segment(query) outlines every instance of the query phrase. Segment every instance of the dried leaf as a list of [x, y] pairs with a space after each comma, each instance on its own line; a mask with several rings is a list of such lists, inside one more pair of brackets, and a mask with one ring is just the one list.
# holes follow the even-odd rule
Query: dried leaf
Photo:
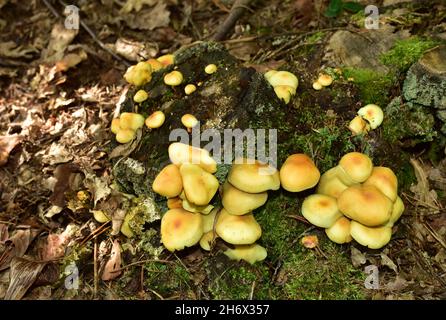
[[155, 28], [168, 26], [170, 22], [170, 13], [167, 9], [167, 5], [163, 2], [159, 1], [153, 9], [136, 14], [131, 15], [125, 21], [129, 27], [133, 29], [148, 30], [154, 30]]
[[88, 58], [87, 54], [83, 49], [79, 49], [77, 53], [70, 53], [66, 55], [60, 60], [56, 62], [56, 70], [59, 71], [65, 71], [75, 66]]
[[4, 300], [19, 300], [25, 295], [27, 291], [32, 285], [35, 281], [37, 277], [43, 269], [46, 263], [36, 262], [21, 258], [15, 257], [11, 262], [11, 280], [7, 291]]
[[366, 258], [364, 254], [356, 248], [352, 246], [351, 249], [351, 259], [353, 266], [357, 268], [366, 263]]
[[55, 142], [51, 144], [51, 146], [46, 151], [42, 158], [42, 162], [46, 164], [55, 165], [53, 164], [65, 163], [73, 159], [73, 154], [70, 153], [65, 146]]
[[113, 149], [110, 154], [109, 157], [110, 159], [118, 157], [126, 157], [130, 155], [138, 146], [141, 140], [142, 136], [142, 131], [143, 130], [139, 129], [136, 133], [136, 137], [132, 142], [125, 144], [120, 145]]
[[128, 13], [132, 11], [134, 11], [138, 12], [142, 9], [143, 5], [153, 6], [154, 5], [159, 1], [157, 0], [127, 0], [121, 10], [122, 13]]
[[76, 36], [80, 30], [74, 29], [69, 29], [65, 28], [63, 24], [55, 24], [51, 32], [51, 37], [47, 49], [43, 50], [42, 55], [44, 62], [49, 63], [53, 63], [62, 59], [65, 51], [68, 46], [73, 40]]
[[319, 241], [318, 240], [317, 236], [313, 235], [307, 235], [309, 236], [304, 236], [301, 240], [302, 245], [307, 248], [312, 249], [318, 246]]
[[381, 258], [381, 265], [389, 267], [392, 270], [396, 273], [397, 273], [397, 269], [398, 269], [396, 265], [386, 254], [382, 253], [380, 254]]
[[126, 215], [126, 211], [121, 209], [119, 209], [115, 211], [112, 218], [112, 230], [111, 235], [118, 235], [119, 233], [125, 217]]
[[384, 290], [387, 291], [401, 291], [407, 287], [409, 282], [400, 276], [397, 276], [395, 280], [395, 281], [387, 283], [384, 287]]
[[111, 251], [110, 257], [105, 266], [104, 271], [102, 275], [102, 280], [106, 281], [114, 279], [120, 275], [123, 272], [119, 270], [121, 267], [121, 249], [118, 240], [115, 240]]
[[85, 179], [84, 183], [85, 185], [88, 189], [94, 196], [94, 204], [95, 206], [99, 200], [104, 199], [109, 196], [112, 190], [109, 186], [109, 180], [104, 177], [97, 177], [93, 174], [85, 173], [86, 178]]
[[0, 166], [2, 166], [7, 163], [10, 152], [15, 148], [17, 144], [18, 144], [22, 141], [23, 137], [19, 135], [13, 135], [9, 136], [0, 136]]
[[[130, 61], [139, 61], [142, 59], [148, 59], [152, 56], [150, 52], [145, 47], [144, 43], [128, 39], [122, 38], [118, 38], [114, 45], [115, 52]], [[156, 52], [153, 53], [156, 54]]]
[[440, 210], [440, 205], [438, 201], [438, 196], [435, 190], [431, 190], [429, 185], [428, 176], [423, 168], [423, 164], [419, 161], [415, 159], [409, 159], [414, 169], [418, 184], [410, 187], [410, 189], [415, 195], [415, 196], [420, 203], [420, 205], [426, 206], [433, 209]]
[[0, 43], [0, 56], [6, 57], [9, 58], [28, 58], [26, 59], [32, 58], [33, 53], [39, 52], [37, 50], [37, 49], [31, 47], [27, 47], [19, 46], [13, 41], [7, 41], [9, 42], [4, 42]]
[[63, 256], [65, 252], [66, 247], [70, 241], [73, 237], [78, 228], [75, 224], [69, 224], [63, 232], [59, 234], [52, 234], [48, 235], [46, 242], [44, 246], [40, 255], [42, 260], [52, 260]]
[[21, 257], [25, 254], [32, 239], [32, 235], [30, 229], [20, 230], [16, 231], [14, 235], [6, 241], [7, 245], [5, 246], [5, 250], [0, 255], [0, 271], [8, 268], [11, 262], [14, 257]]
[[8, 226], [5, 224], [0, 224], [0, 243], [5, 242], [9, 237]]
[[73, 181], [73, 177], [80, 169], [76, 165], [72, 164], [64, 164], [57, 166], [54, 172], [54, 175], [57, 181], [54, 187], [53, 194], [49, 197], [50, 202], [54, 205], [63, 208], [66, 204], [65, 193], [71, 189], [71, 182]]

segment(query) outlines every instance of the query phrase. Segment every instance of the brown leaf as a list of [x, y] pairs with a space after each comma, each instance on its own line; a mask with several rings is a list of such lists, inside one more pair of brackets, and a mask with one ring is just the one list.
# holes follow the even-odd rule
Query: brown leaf
[[415, 185], [410, 187], [410, 189], [414, 194], [420, 205], [439, 211], [441, 206], [438, 201], [438, 196], [435, 190], [431, 190], [428, 179], [428, 176], [424, 168], [424, 164], [420, 161], [416, 159], [410, 159], [410, 163], [412, 164], [418, 183]]
[[170, 22], [170, 13], [168, 9], [166, 4], [162, 1], [158, 1], [155, 7], [154, 6], [151, 10], [140, 12], [136, 14], [129, 15], [128, 19], [125, 19], [125, 21], [129, 27], [133, 29], [148, 30], [154, 30], [155, 28], [168, 26]]
[[364, 254], [356, 248], [352, 246], [351, 249], [351, 259], [353, 266], [357, 268], [358, 267], [366, 263], [366, 258]]
[[16, 145], [20, 143], [22, 141], [22, 137], [19, 135], [13, 135], [9, 136], [0, 136], [0, 166], [2, 166], [7, 163], [10, 152], [14, 149]]
[[66, 55], [60, 60], [56, 62], [56, 70], [59, 71], [65, 71], [75, 66], [88, 58], [87, 54], [83, 49], [79, 49], [77, 53], [70, 53]]
[[0, 243], [3, 242], [5, 242], [9, 237], [8, 226], [5, 224], [0, 224]]
[[54, 176], [57, 180], [57, 181], [54, 187], [53, 193], [48, 200], [54, 205], [60, 207], [64, 207], [66, 204], [65, 193], [70, 190], [70, 182], [73, 176], [78, 172], [80, 172], [80, 168], [73, 164], [69, 163], [67, 164], [62, 164], [57, 166], [54, 172]]
[[21, 258], [15, 257], [11, 262], [11, 275], [10, 273], [11, 280], [7, 291], [4, 300], [19, 300], [25, 295], [27, 291], [32, 285], [46, 264], [47, 263], [36, 262]]
[[42, 55], [44, 62], [51, 63], [61, 60], [66, 49], [76, 36], [80, 30], [74, 29], [69, 29], [65, 28], [63, 24], [55, 24], [51, 32], [51, 37], [47, 49], [43, 50]]
[[14, 235], [6, 241], [5, 249], [0, 255], [0, 271], [8, 268], [11, 262], [14, 257], [22, 257], [25, 253], [32, 239], [32, 235], [30, 229], [20, 230], [16, 231]]
[[46, 242], [44, 246], [40, 255], [42, 260], [52, 260], [63, 256], [67, 245], [74, 235], [78, 228], [74, 225], [70, 223], [62, 233], [58, 234], [52, 234], [48, 235]]
[[121, 268], [121, 249], [118, 240], [115, 240], [111, 251], [110, 257], [105, 266], [104, 271], [102, 275], [102, 280], [106, 281], [114, 279], [119, 276], [122, 272], [120, 271], [116, 271]]
[[383, 253], [380, 254], [381, 258], [381, 265], [389, 267], [392, 270], [396, 273], [398, 272], [396, 264], [385, 254]]

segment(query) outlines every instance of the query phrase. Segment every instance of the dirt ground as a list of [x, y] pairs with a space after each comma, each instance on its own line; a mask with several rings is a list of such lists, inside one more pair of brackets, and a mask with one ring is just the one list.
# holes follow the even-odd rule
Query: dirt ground
[[[233, 7], [233, 1], [124, 0], [76, 1], [0, 0], [0, 298], [13, 299], [384, 299], [446, 299], [446, 182], [445, 135], [437, 118], [432, 127], [436, 134], [386, 140], [388, 133], [381, 127], [362, 140], [354, 140], [349, 133], [333, 129], [328, 125], [348, 120], [362, 104], [377, 102], [383, 107], [402, 94], [406, 70], [427, 50], [446, 42], [446, 7], [442, 1], [376, 1], [392, 31], [416, 42], [395, 60], [402, 62], [406, 56], [410, 64], [384, 70], [376, 69], [377, 78], [370, 78], [353, 68], [347, 68], [327, 53], [334, 44], [330, 40], [336, 32], [347, 30], [360, 38], [368, 38], [368, 31], [360, 25], [364, 19], [363, 6], [336, 10], [335, 1], [309, 0], [275, 1], [237, 1], [243, 4]], [[260, 72], [282, 68], [295, 71], [299, 79], [299, 89], [291, 104], [283, 107], [283, 116], [296, 119], [296, 134], [289, 138], [290, 151], [311, 152], [323, 172], [336, 162], [340, 153], [360, 146], [361, 151], [372, 149], [378, 159], [398, 172], [400, 194], [405, 206], [404, 215], [394, 227], [391, 242], [381, 250], [370, 250], [355, 243], [336, 245], [328, 240], [323, 230], [311, 226], [300, 214], [302, 199], [283, 193], [272, 193], [264, 208], [255, 213], [264, 231], [261, 242], [268, 250], [268, 259], [253, 265], [228, 260], [217, 248], [210, 253], [195, 247], [171, 254], [159, 242], [159, 218], [145, 223], [145, 234], [130, 238], [115, 232], [114, 222], [99, 223], [93, 217], [92, 211], [113, 208], [115, 199], [134, 199], [115, 182], [114, 161], [109, 157], [116, 144], [110, 126], [118, 104], [130, 87], [123, 77], [127, 68], [139, 61], [161, 56], [201, 42], [211, 41], [228, 16], [242, 7], [244, 12], [219, 42], [240, 64]], [[343, 69], [337, 84], [318, 92], [313, 89], [311, 80], [322, 70], [335, 71]], [[82, 23], [77, 31], [64, 28], [64, 10], [69, 3], [78, 7]], [[379, 266], [379, 289], [364, 288], [367, 275], [363, 268], [369, 265]], [[317, 235], [319, 246], [311, 250], [300, 243], [304, 235]], [[324, 125], [328, 128], [321, 142], [311, 134]], [[77, 289], [67, 280], [80, 278]], [[321, 120], [314, 116], [314, 110], [321, 110]], [[397, 149], [398, 157], [390, 156]]]

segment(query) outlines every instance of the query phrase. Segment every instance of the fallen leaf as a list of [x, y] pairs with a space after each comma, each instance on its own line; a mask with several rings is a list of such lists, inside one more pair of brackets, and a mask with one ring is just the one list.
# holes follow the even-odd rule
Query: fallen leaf
[[120, 275], [123, 272], [119, 270], [121, 267], [121, 249], [118, 240], [115, 240], [111, 251], [110, 257], [106, 264], [104, 268], [104, 271], [102, 275], [102, 280], [106, 281], [114, 279]]
[[112, 190], [109, 186], [109, 182], [110, 183], [106, 177], [97, 177], [93, 174], [85, 173], [85, 178], [84, 183], [85, 185], [88, 189], [94, 196], [94, 205], [96, 205], [98, 201], [102, 200], [109, 196]]
[[7, 163], [9, 156], [10, 152], [22, 141], [23, 137], [19, 135], [12, 135], [8, 136], [0, 136], [0, 166], [2, 166]]
[[62, 233], [58, 234], [49, 234], [45, 244], [40, 255], [42, 260], [46, 261], [56, 259], [63, 256], [65, 252], [66, 247], [71, 239], [72, 239], [78, 228], [75, 224], [69, 224]]
[[6, 224], [0, 224], [0, 243], [4, 242], [9, 238], [8, 227]]
[[46, 264], [46, 263], [31, 261], [26, 259], [15, 257], [11, 262], [11, 272], [10, 276], [11, 278], [9, 286], [5, 296], [4, 300], [19, 300], [25, 295], [28, 290], [33, 284], [40, 273]]
[[4, 251], [0, 253], [0, 271], [9, 268], [11, 262], [14, 257], [22, 257], [26, 252], [31, 241], [33, 236], [29, 228], [25, 230], [17, 230], [12, 237], [5, 241], [6, 245]]
[[397, 273], [397, 269], [398, 269], [396, 265], [386, 254], [382, 253], [380, 254], [381, 260], [381, 265], [389, 267], [392, 270], [396, 273]]
[[111, 235], [118, 235], [119, 233], [125, 217], [126, 215], [126, 211], [121, 209], [119, 209], [115, 211], [112, 218], [112, 230]]
[[37, 49], [30, 47], [19, 46], [13, 41], [7, 41], [9, 42], [4, 42], [0, 43], [0, 56], [1, 56], [9, 58], [24, 58], [28, 59], [32, 58], [33, 54], [37, 52], [38, 52]]
[[127, 0], [121, 10], [122, 13], [128, 13], [132, 11], [134, 11], [139, 12], [142, 8], [145, 5], [152, 6], [156, 4], [158, 0]]
[[411, 158], [410, 161], [414, 169], [415, 175], [417, 179], [417, 184], [410, 187], [410, 189], [414, 194], [418, 201], [420, 205], [422, 205], [438, 211], [440, 210], [440, 205], [438, 201], [438, 196], [435, 190], [431, 190], [428, 179], [428, 176], [425, 171], [423, 167], [423, 163], [416, 159]]
[[55, 184], [53, 192], [49, 199], [49, 200], [54, 206], [63, 207], [66, 205], [66, 200], [65, 195], [67, 191], [71, 190], [71, 182], [74, 178], [73, 176], [80, 171], [80, 168], [75, 165], [70, 163], [71, 164], [62, 164], [57, 166], [54, 172], [54, 176], [57, 180], [56, 184]]
[[139, 129], [136, 133], [136, 137], [132, 142], [124, 144], [122, 144], [118, 146], [112, 150], [109, 156], [110, 159], [118, 157], [126, 157], [130, 155], [138, 146], [141, 140], [142, 136], [142, 131], [143, 130]]
[[42, 51], [42, 58], [44, 62], [49, 63], [54, 63], [62, 59], [65, 51], [68, 46], [78, 34], [79, 30], [75, 29], [69, 29], [65, 28], [63, 24], [57, 23], [59, 24], [55, 24], [51, 32], [51, 37], [47, 48]]
[[53, 142], [49, 148], [42, 157], [42, 161], [43, 163], [52, 165], [56, 164], [65, 163], [73, 159], [73, 155], [69, 152], [65, 146], [57, 143]]
[[156, 54], [156, 52], [149, 52], [145, 47], [144, 43], [124, 38], [118, 38], [114, 45], [114, 49], [116, 53], [130, 61], [139, 61], [143, 59], [148, 59], [152, 57], [152, 53]]
[[397, 276], [395, 280], [392, 282], [387, 283], [384, 287], [384, 290], [387, 291], [401, 291], [407, 287], [409, 282], [400, 276]]
[[168, 26], [170, 22], [170, 13], [165, 2], [159, 1], [153, 9], [136, 14], [129, 15], [129, 19], [125, 19], [126, 24], [132, 29], [147, 30], [154, 30], [155, 28]]
[[87, 54], [83, 49], [79, 49], [77, 53], [70, 53], [66, 55], [60, 60], [56, 62], [56, 70], [59, 71], [65, 71], [77, 65], [88, 58]]
[[359, 250], [356, 248], [352, 246], [351, 249], [351, 259], [353, 266], [357, 268], [366, 263], [366, 258], [364, 254]]

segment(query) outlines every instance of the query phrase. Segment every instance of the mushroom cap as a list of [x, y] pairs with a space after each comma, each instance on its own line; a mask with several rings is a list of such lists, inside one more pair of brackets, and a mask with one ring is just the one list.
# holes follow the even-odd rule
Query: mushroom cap
[[206, 215], [210, 213], [214, 207], [213, 205], [207, 205], [199, 206], [194, 204], [190, 202], [186, 199], [183, 199], [182, 202], [182, 208], [190, 212], [198, 212], [203, 214]]
[[165, 54], [167, 55], [163, 55], [157, 58], [156, 60], [161, 63], [164, 67], [168, 66], [174, 63], [175, 62], [175, 58], [174, 55], [170, 54]]
[[250, 193], [260, 193], [269, 190], [278, 190], [280, 187], [280, 181], [279, 172], [272, 166], [256, 160], [241, 158], [237, 158], [234, 162], [228, 175], [228, 180], [233, 186], [242, 191]]
[[165, 114], [161, 111], [158, 110], [158, 111], [153, 112], [150, 116], [145, 119], [145, 124], [148, 128], [153, 129], [161, 127], [165, 121]]
[[187, 247], [193, 246], [199, 242], [203, 234], [203, 223], [202, 216], [198, 213], [192, 213], [182, 209], [171, 209], [165, 213], [161, 220], [161, 240], [164, 246], [170, 251], [181, 250]]
[[378, 106], [374, 104], [369, 104], [359, 109], [357, 113], [359, 115], [364, 119], [368, 121], [372, 129], [376, 129], [382, 123], [384, 116], [382, 109]]
[[231, 244], [235, 244], [239, 245], [244, 244], [251, 244], [260, 238], [262, 233], [260, 225], [257, 222], [252, 214], [252, 213], [240, 216], [236, 215], [231, 215], [223, 208], [220, 212], [216, 225], [216, 231], [219, 236], [225, 241]]
[[366, 226], [371, 227], [375, 227], [387, 223], [391, 216], [393, 204], [389, 198], [388, 198], [375, 187], [371, 185], [354, 185], [345, 190], [339, 197], [337, 201], [339, 209], [344, 215], [353, 220], [357, 221]]
[[338, 176], [343, 183], [349, 186], [356, 183], [362, 183], [372, 174], [373, 164], [371, 160], [367, 155], [357, 152], [351, 152], [344, 155], [341, 159], [339, 163], [339, 169], [337, 173]]
[[353, 134], [354, 135], [358, 135], [363, 134], [368, 132], [369, 126], [367, 122], [360, 116], [357, 116], [351, 120], [348, 127], [349, 129]]
[[216, 72], [217, 70], [217, 66], [214, 64], [210, 64], [206, 66], [204, 70], [206, 74], [212, 74]]
[[332, 197], [326, 195], [318, 194], [314, 194], [309, 196], [303, 201], [301, 210], [304, 217], [312, 224], [316, 226], [324, 228], [328, 228], [332, 226], [342, 215], [338, 208], [336, 199]]
[[182, 124], [187, 128], [192, 128], [197, 125], [199, 121], [198, 121], [196, 117], [191, 114], [184, 114], [181, 119]]
[[136, 103], [140, 103], [148, 99], [149, 95], [146, 91], [141, 89], [136, 92], [133, 98], [133, 99]]
[[338, 198], [341, 193], [349, 187], [343, 183], [337, 176], [337, 172], [338, 166], [330, 169], [321, 175], [317, 189], [316, 193], [327, 195], [336, 198]]
[[183, 200], [181, 198], [177, 197], [173, 198], [171, 198], [167, 199], [167, 207], [170, 209], [174, 209], [183, 208], [182, 203]]
[[152, 184], [152, 190], [161, 195], [169, 198], [173, 198], [179, 196], [182, 191], [183, 187], [182, 177], [181, 176], [180, 171], [177, 166], [173, 164], [169, 164], [161, 170], [154, 180]]
[[117, 133], [120, 129], [120, 120], [119, 118], [116, 118], [112, 119], [111, 125], [111, 129], [112, 133], [117, 134]]
[[244, 192], [236, 188], [226, 181], [223, 186], [223, 190], [222, 203], [224, 207], [230, 214], [237, 215], [242, 215], [251, 212], [251, 211], [264, 205], [267, 200], [268, 195], [266, 191], [261, 193], [250, 193]]
[[319, 76], [317, 82], [319, 82], [322, 86], [326, 87], [331, 85], [333, 81], [333, 79], [330, 75], [326, 74], [322, 74], [320, 75]]
[[267, 252], [265, 248], [257, 244], [252, 244], [250, 245], [236, 245], [234, 249], [228, 248], [224, 253], [229, 259], [238, 261], [243, 260], [253, 265], [255, 262], [262, 261], [267, 257]]
[[398, 195], [397, 198], [393, 205], [393, 208], [390, 220], [389, 221], [386, 226], [388, 226], [392, 227], [394, 224], [401, 216], [404, 211], [405, 207], [403, 202], [401, 198]]
[[318, 81], [314, 81], [312, 85], [313, 89], [318, 91], [322, 89], [323, 88], [322, 83], [321, 85]]
[[289, 86], [295, 89], [297, 89], [298, 85], [298, 78], [293, 74], [289, 72], [285, 71], [277, 71], [270, 76], [268, 81], [273, 87], [280, 86]]
[[271, 78], [274, 74], [278, 72], [277, 70], [271, 70], [267, 71], [264, 75], [265, 79], [269, 82]]
[[218, 235], [212, 230], [205, 233], [204, 233], [199, 242], [200, 245], [203, 250], [210, 251], [211, 249], [211, 245], [213, 241], [218, 238]]
[[352, 241], [352, 238], [350, 232], [351, 224], [350, 220], [343, 216], [337, 220], [331, 227], [325, 229], [325, 232], [330, 240], [338, 244], [343, 244]]
[[391, 227], [369, 227], [365, 226], [360, 223], [355, 221], [351, 221], [350, 227], [350, 231], [352, 238], [358, 242], [358, 243], [371, 249], [377, 249], [381, 248], [387, 244], [391, 240], [392, 231]]
[[208, 214], [204, 215], [202, 215], [203, 223], [203, 230], [205, 233], [210, 231], [214, 229], [214, 225], [215, 219], [216, 216], [219, 211], [219, 209], [215, 208]]
[[274, 89], [275, 92], [277, 97], [285, 102], [285, 104], [288, 104], [290, 101], [292, 93], [291, 94], [292, 87], [283, 85], [279, 85], [281, 86], [275, 86]]
[[197, 88], [196, 87], [194, 84], [187, 84], [184, 89], [186, 95], [188, 95], [196, 91]]
[[124, 75], [124, 77], [127, 82], [136, 86], [140, 86], [145, 84], [151, 81], [152, 75], [152, 68], [150, 64], [146, 62], [142, 61], [133, 66], [129, 67]]
[[147, 64], [148, 62], [151, 66], [152, 68], [152, 72], [153, 70], [154, 72], [159, 70], [165, 67], [164, 66], [160, 61], [159, 61], [155, 59], [151, 58], [152, 59], [147, 60]]
[[134, 139], [136, 135], [135, 131], [134, 131], [130, 129], [120, 129], [117, 133], [115, 139], [116, 137], [116, 141], [123, 144], [130, 142]]
[[210, 156], [208, 151], [204, 149], [193, 147], [183, 143], [175, 142], [170, 145], [168, 149], [169, 157], [172, 163], [177, 164], [191, 163], [198, 165], [208, 172], [213, 173], [217, 172], [217, 165], [215, 160]]
[[140, 128], [143, 127], [145, 119], [144, 118], [141, 114], [128, 112], [125, 112], [120, 115], [120, 129], [130, 129], [134, 131], [135, 131]]
[[280, 178], [281, 186], [286, 190], [292, 192], [299, 192], [308, 189], [312, 188], [317, 185], [320, 178], [320, 173], [318, 169], [311, 158], [306, 155], [301, 153], [302, 154], [294, 154], [288, 157], [282, 166], [280, 170]]
[[181, 175], [184, 189], [187, 200], [192, 203], [199, 206], [204, 206], [208, 204], [214, 196], [217, 191], [219, 187], [219, 183], [216, 177], [211, 174], [203, 169], [199, 165], [185, 163], [181, 165], [180, 170]]
[[167, 85], [172, 86], [176, 86], [180, 85], [183, 81], [183, 76], [181, 72], [176, 70], [174, 70], [164, 76], [164, 83]]
[[379, 190], [393, 202], [395, 202], [397, 198], [398, 181], [396, 176], [393, 171], [389, 168], [385, 167], [374, 167], [370, 176], [363, 184], [366, 185], [373, 185]]

